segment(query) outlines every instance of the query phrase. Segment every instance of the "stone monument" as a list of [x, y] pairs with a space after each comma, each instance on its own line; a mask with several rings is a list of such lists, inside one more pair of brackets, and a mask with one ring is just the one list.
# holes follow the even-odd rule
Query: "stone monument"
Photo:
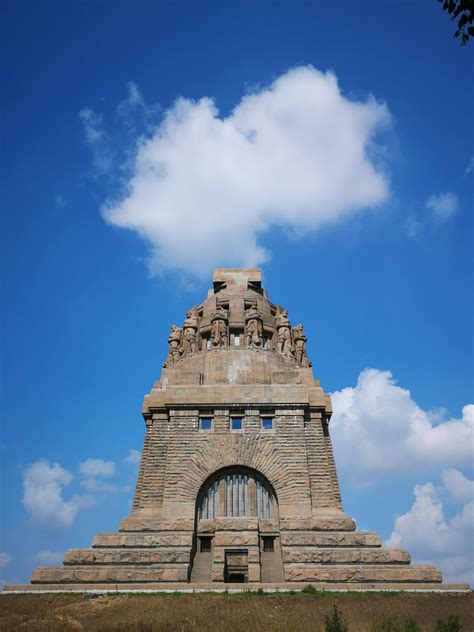
[[207, 299], [187, 312], [182, 328], [174, 325], [169, 336], [169, 352], [160, 377], [144, 400], [142, 411], [146, 429], [132, 512], [122, 522], [117, 533], [97, 533], [91, 549], [72, 549], [65, 553], [63, 566], [36, 568], [29, 586], [6, 586], [23, 590], [142, 589], [207, 585], [216, 587], [239, 583], [293, 587], [310, 583], [321, 588], [463, 589], [443, 584], [441, 574], [433, 565], [411, 565], [409, 555], [405, 550], [383, 547], [377, 533], [356, 531], [354, 521], [344, 513], [329, 432], [332, 411], [330, 398], [313, 376], [302, 325], [291, 326], [287, 310], [269, 300], [258, 269], [216, 269]]

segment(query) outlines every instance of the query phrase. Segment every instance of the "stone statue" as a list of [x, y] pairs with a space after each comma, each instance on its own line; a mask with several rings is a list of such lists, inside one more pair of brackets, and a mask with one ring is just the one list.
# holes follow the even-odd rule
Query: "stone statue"
[[293, 341], [291, 331], [291, 325], [288, 316], [287, 310], [280, 310], [275, 317], [277, 334], [277, 348], [278, 352], [289, 357], [293, 355]]
[[182, 336], [182, 328], [172, 325], [171, 331], [168, 338], [169, 348], [168, 356], [167, 361], [162, 365], [165, 367], [169, 367], [173, 365], [181, 356], [181, 352], [180, 347]]
[[303, 331], [303, 324], [298, 324], [293, 330], [294, 352], [294, 356], [298, 364], [302, 367], [307, 367], [312, 365], [309, 362], [307, 357], [306, 346], [307, 337]]
[[258, 309], [256, 300], [254, 301], [249, 309], [245, 311], [245, 334], [246, 346], [249, 348], [262, 348], [263, 344], [263, 329], [262, 318]]
[[211, 319], [211, 348], [227, 347], [227, 330], [228, 312], [221, 306], [217, 305], [216, 309], [213, 313]]
[[187, 312], [183, 327], [182, 344], [182, 355], [186, 356], [195, 353], [197, 348], [197, 339], [198, 321], [195, 307]]

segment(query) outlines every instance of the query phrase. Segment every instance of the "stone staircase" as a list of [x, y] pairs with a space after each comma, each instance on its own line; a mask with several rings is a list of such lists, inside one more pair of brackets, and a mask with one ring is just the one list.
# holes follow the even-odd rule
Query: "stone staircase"
[[284, 582], [284, 572], [281, 553], [278, 549], [273, 552], [261, 552], [261, 581], [265, 583], [277, 583]]
[[191, 583], [210, 583], [212, 580], [212, 568], [213, 556], [212, 552], [197, 552], [194, 558], [191, 573]]

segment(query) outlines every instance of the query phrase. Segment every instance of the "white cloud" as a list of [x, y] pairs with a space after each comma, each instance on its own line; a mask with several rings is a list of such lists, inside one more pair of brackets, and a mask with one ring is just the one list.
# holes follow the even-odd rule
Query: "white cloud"
[[0, 569], [2, 569], [9, 565], [12, 560], [12, 556], [5, 552], [1, 552], [0, 555]]
[[131, 465], [135, 465], [139, 464], [141, 459], [141, 455], [139, 451], [135, 449], [130, 449], [127, 456], [123, 459], [123, 463], [126, 463]]
[[80, 473], [84, 476], [91, 477], [101, 477], [108, 478], [114, 476], [116, 472], [116, 467], [114, 461], [107, 461], [100, 459], [90, 458], [83, 462], [79, 464], [79, 469]]
[[444, 471], [442, 476], [444, 484], [444, 488], [451, 499], [459, 503], [464, 503], [474, 499], [474, 481], [468, 479], [460, 472], [453, 468], [451, 468]]
[[134, 127], [135, 118], [138, 114], [145, 118], [147, 122], [151, 123], [154, 116], [162, 110], [158, 104], [149, 105], [146, 101], [136, 82], [130, 81], [127, 85], [127, 89], [128, 93], [126, 98], [120, 102], [117, 108], [117, 113], [120, 120], [129, 127]]
[[45, 526], [50, 528], [65, 527], [71, 526], [74, 522], [80, 507], [91, 505], [90, 497], [73, 496], [70, 500], [66, 501], [63, 497], [64, 488], [73, 480], [72, 474], [57, 463], [50, 464], [46, 459], [40, 459], [27, 467], [23, 472], [23, 505], [30, 515], [31, 525]]
[[[149, 139], [139, 138], [126, 196], [106, 202], [101, 212], [110, 224], [135, 231], [150, 244], [149, 268], [152, 274], [168, 269], [177, 269], [195, 275], [207, 274], [210, 268], [217, 265], [255, 266], [265, 262], [271, 255], [259, 243], [258, 237], [271, 226], [279, 225], [299, 235], [348, 218], [363, 209], [381, 205], [389, 195], [387, 179], [380, 164], [381, 149], [375, 142], [376, 134], [390, 124], [391, 118], [386, 105], [370, 97], [363, 101], [350, 100], [342, 94], [333, 72], [324, 73], [309, 66], [296, 68], [277, 78], [270, 86], [243, 97], [228, 117], [221, 117], [213, 100], [205, 97], [197, 101], [181, 98], [168, 111]], [[103, 145], [100, 119], [89, 108], [80, 114], [90, 145]], [[135, 84], [130, 84], [127, 104], [119, 107], [123, 112], [142, 105], [143, 98]]]
[[415, 238], [419, 237], [424, 230], [424, 226], [423, 221], [412, 212], [406, 219], [405, 224], [406, 233], [409, 238]]
[[[444, 581], [454, 581], [474, 583], [474, 500], [472, 494], [473, 481], [469, 481], [457, 469], [442, 473], [445, 480], [445, 487], [437, 487], [430, 482], [422, 485], [416, 485], [414, 489], [415, 500], [411, 508], [407, 513], [396, 517], [393, 532], [385, 545], [390, 546], [407, 548], [416, 562], [436, 563], [444, 573]], [[465, 503], [457, 514], [449, 520], [446, 519], [441, 494], [446, 493], [454, 500], [459, 500], [459, 484], [463, 490], [470, 486], [471, 496], [463, 496]], [[446, 480], [451, 481], [446, 485]]]
[[457, 196], [451, 192], [434, 194], [429, 197], [425, 206], [433, 212], [433, 218], [436, 223], [443, 223], [458, 211], [459, 207], [459, 201]]
[[440, 412], [424, 411], [413, 400], [409, 391], [398, 386], [389, 371], [382, 371], [375, 369], [365, 369], [359, 376], [357, 386], [345, 388], [332, 394], [334, 412], [331, 424], [336, 459], [342, 469], [351, 470], [353, 474], [363, 482], [371, 479], [371, 474], [398, 471], [414, 471], [439, 466], [447, 466], [472, 462], [474, 432], [474, 404], [464, 406], [461, 419], [444, 419]]
[[85, 143], [91, 148], [93, 156], [93, 164], [96, 175], [101, 176], [108, 172], [112, 164], [113, 158], [113, 154], [111, 150], [109, 140], [103, 126], [103, 119], [102, 115], [97, 113], [91, 108], [86, 107], [79, 112], [79, 117], [82, 123]]
[[474, 156], [472, 156], [465, 170], [465, 175], [467, 175], [474, 171]]
[[66, 200], [60, 195], [57, 195], [55, 199], [55, 206], [58, 208], [64, 208], [67, 204]]
[[46, 550], [40, 550], [35, 556], [35, 562], [41, 564], [45, 564], [52, 565], [61, 564], [63, 560], [64, 554], [63, 552], [57, 552]]

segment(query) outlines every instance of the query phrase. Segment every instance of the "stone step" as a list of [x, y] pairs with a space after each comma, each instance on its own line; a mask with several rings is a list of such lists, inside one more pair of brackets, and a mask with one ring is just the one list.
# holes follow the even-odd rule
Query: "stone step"
[[132, 564], [141, 565], [158, 564], [189, 563], [190, 553], [189, 549], [184, 547], [177, 548], [173, 547], [167, 548], [163, 547], [146, 549], [147, 548], [138, 548], [136, 549], [123, 547], [115, 549], [108, 548], [82, 549], [71, 549], [65, 553], [64, 560], [64, 565], [115, 565]]
[[420, 565], [377, 565], [373, 564], [361, 565], [337, 565], [333, 566], [322, 564], [285, 564], [285, 581], [293, 582], [357, 582], [361, 583], [372, 582], [442, 582], [442, 576], [439, 570], [434, 566]]
[[193, 564], [191, 574], [191, 583], [207, 583], [212, 581], [212, 570], [213, 556], [211, 552], [205, 553], [198, 552], [193, 560]]
[[244, 584], [226, 583], [219, 582], [194, 584], [190, 583], [166, 582], [156, 583], [131, 582], [127, 583], [89, 583], [61, 584], [57, 583], [17, 584], [5, 584], [2, 594], [15, 593], [30, 593], [63, 592], [67, 591], [76, 592], [87, 592], [95, 594], [100, 592], [116, 594], [122, 592], [155, 592], [159, 594], [178, 591], [186, 593], [192, 593], [197, 591], [214, 592], [237, 592], [260, 591], [268, 592], [302, 590], [310, 585], [318, 590], [351, 592], [394, 591], [406, 592], [461, 593], [471, 593], [471, 587], [467, 584], [421, 583], [413, 582], [396, 582], [348, 583], [308, 582], [265, 583], [257, 582]]
[[271, 582], [280, 582], [284, 581], [284, 572], [281, 554], [279, 550], [272, 552], [261, 552], [261, 581], [266, 583]]
[[333, 547], [381, 547], [382, 544], [380, 536], [374, 532], [328, 532], [306, 531], [281, 531], [281, 540], [282, 546], [310, 546]]
[[283, 561], [286, 563], [305, 563], [328, 564], [355, 564], [359, 563], [366, 564], [409, 564], [411, 560], [410, 555], [405, 551], [401, 549], [391, 548], [380, 548], [372, 547], [360, 548], [338, 547], [334, 548], [312, 547], [284, 547], [283, 552]]
[[355, 531], [356, 526], [354, 520], [346, 516], [317, 516], [319, 517], [303, 518], [282, 518], [280, 521], [280, 526], [281, 530], [304, 530], [327, 531]]
[[189, 563], [169, 565], [139, 566], [74, 566], [52, 567], [41, 567], [33, 571], [31, 580], [32, 584], [43, 583], [109, 583], [154, 582], [186, 582], [188, 578]]
[[98, 533], [95, 537], [92, 544], [93, 548], [106, 548], [129, 547], [133, 548], [146, 547], [192, 547], [193, 532], [147, 532], [143, 533], [125, 532], [120, 533]]

